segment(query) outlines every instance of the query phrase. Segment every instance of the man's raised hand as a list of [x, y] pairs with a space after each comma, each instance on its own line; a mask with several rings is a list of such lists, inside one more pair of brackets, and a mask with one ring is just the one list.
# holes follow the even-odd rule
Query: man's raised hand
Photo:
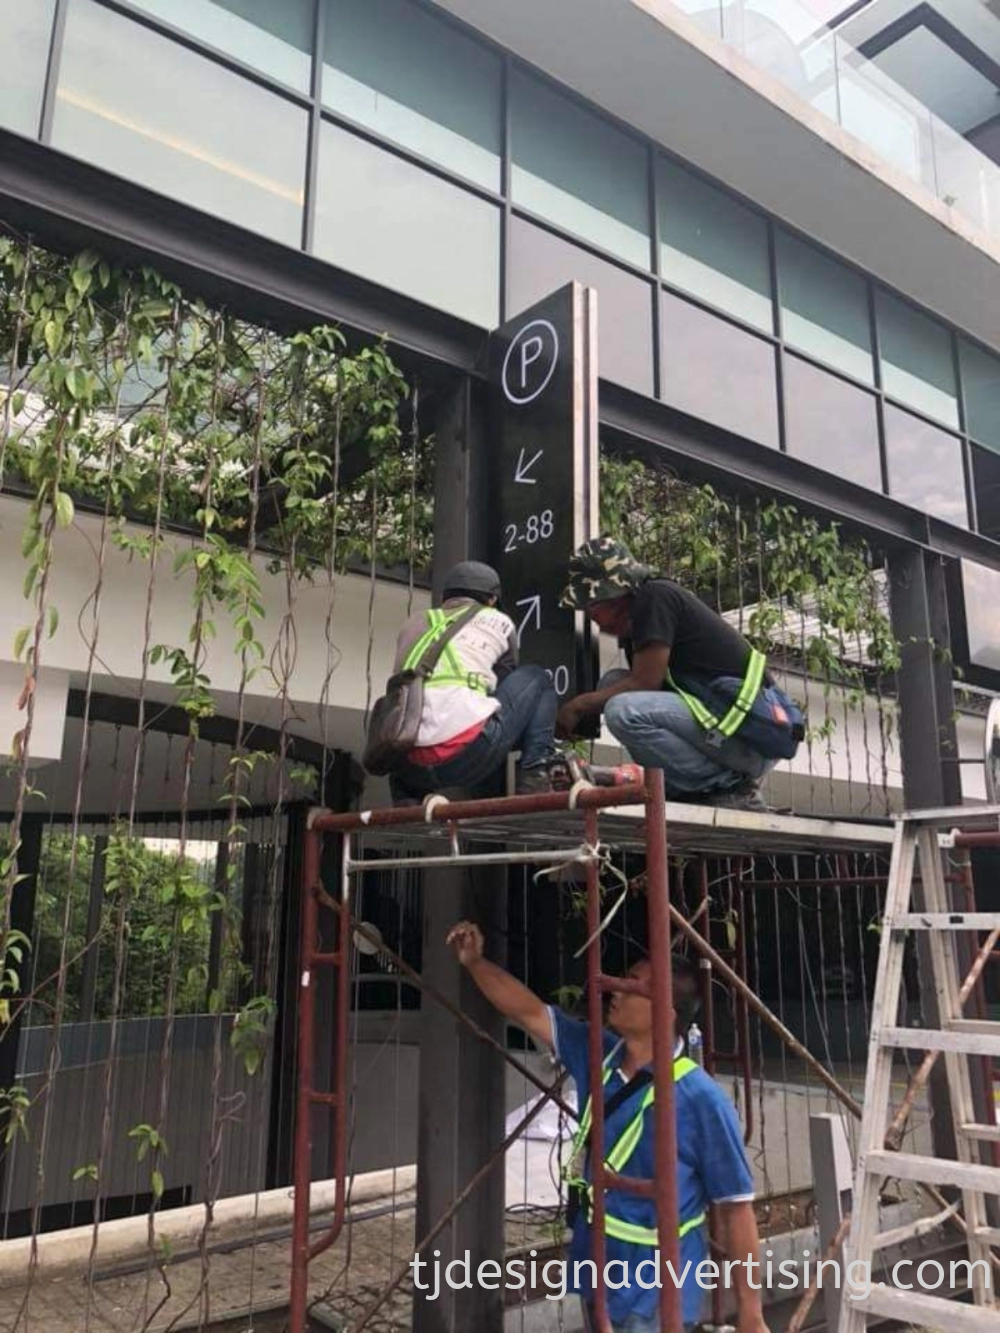
[[458, 961], [464, 968], [482, 959], [484, 948], [484, 937], [478, 926], [468, 921], [461, 921], [450, 929], [445, 943], [454, 947]]

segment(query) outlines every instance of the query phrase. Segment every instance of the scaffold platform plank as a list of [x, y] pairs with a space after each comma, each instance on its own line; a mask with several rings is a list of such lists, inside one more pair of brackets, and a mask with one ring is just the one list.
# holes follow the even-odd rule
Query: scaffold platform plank
[[[735, 810], [668, 802], [666, 808], [668, 852], [714, 855], [743, 855], [822, 854], [834, 852], [885, 852], [891, 845], [894, 825], [888, 820], [865, 821]], [[584, 819], [581, 811], [551, 812], [462, 819], [457, 831], [463, 845], [480, 844], [531, 849], [579, 846], [584, 840]], [[366, 849], [407, 848], [416, 857], [438, 851], [451, 837], [451, 825], [420, 823], [373, 827], [363, 835]], [[599, 835], [602, 845], [622, 851], [642, 851], [645, 846], [645, 813], [642, 805], [609, 807], [600, 811]]]

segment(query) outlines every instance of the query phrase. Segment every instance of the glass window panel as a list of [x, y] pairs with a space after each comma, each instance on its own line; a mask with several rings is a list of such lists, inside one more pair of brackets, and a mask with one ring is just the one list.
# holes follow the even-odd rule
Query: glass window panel
[[68, 11], [53, 129], [53, 145], [135, 182], [294, 246], [300, 245], [308, 113], [172, 41], [87, 0], [74, 0]]
[[54, 10], [56, 0], [0, 0], [0, 33], [2, 37], [2, 49], [7, 53], [0, 78], [0, 124], [23, 135], [37, 137], [40, 119]]
[[768, 446], [779, 447], [775, 348], [770, 344], [670, 294], [662, 292], [662, 362], [661, 379], [663, 400], [683, 411]]
[[186, 32], [202, 42], [272, 76], [287, 85], [307, 93], [310, 89], [312, 37], [312, 0], [196, 0], [130, 0], [133, 5]]
[[972, 458], [978, 528], [979, 532], [996, 541], [1000, 541], [1000, 454], [972, 446]]
[[408, 0], [327, 0], [322, 99], [326, 106], [394, 141], [492, 190], [500, 189], [502, 71], [501, 60], [491, 51]]
[[657, 166], [657, 193], [662, 275], [666, 281], [769, 332], [774, 328], [766, 221], [727, 194], [671, 162], [661, 159]]
[[1000, 453], [1000, 359], [973, 345], [960, 341], [961, 370], [969, 435]]
[[777, 238], [778, 277], [781, 302], [783, 335], [786, 342], [861, 380], [873, 383], [873, 370], [867, 290], [865, 279], [792, 236], [779, 231]]
[[519, 70], [513, 70], [511, 81], [512, 201], [642, 268], [650, 267], [647, 152], [643, 145]]
[[600, 376], [647, 394], [653, 393], [652, 284], [624, 271], [516, 216], [511, 224], [509, 269], [510, 273], [509, 308], [514, 315], [574, 279], [597, 290], [599, 315], [599, 362]]
[[950, 332], [932, 319], [884, 292], [877, 292], [877, 308], [883, 387], [888, 394], [952, 426], [958, 426], [958, 408]]
[[787, 444], [789, 454], [855, 482], [880, 491], [882, 484], [876, 397], [788, 354], [785, 360], [784, 388], [785, 392]]
[[490, 329], [498, 323], [500, 216], [499, 208], [331, 124], [322, 125], [317, 200], [315, 253], [333, 264]]
[[889, 494], [904, 503], [943, 520], [963, 526], [969, 526], [961, 440], [891, 405], [885, 406], [885, 425]]

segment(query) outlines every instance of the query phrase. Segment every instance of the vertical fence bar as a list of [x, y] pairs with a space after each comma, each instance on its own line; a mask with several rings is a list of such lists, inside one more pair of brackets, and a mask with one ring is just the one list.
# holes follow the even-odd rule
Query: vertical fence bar
[[318, 917], [317, 891], [320, 876], [321, 834], [307, 827], [304, 838], [302, 889], [303, 895], [302, 928], [300, 950], [299, 1036], [297, 1082], [297, 1110], [295, 1136], [293, 1234], [289, 1328], [291, 1333], [306, 1333], [308, 1286], [310, 1194], [312, 1167], [312, 1090], [315, 1054], [315, 1002], [311, 971], [312, 956], [316, 946]]
[[660, 1333], [682, 1333], [681, 1293], [675, 1279], [680, 1270], [679, 1247], [679, 1215], [676, 1171], [677, 1153], [673, 1065], [675, 1040], [670, 921], [670, 894], [663, 770], [651, 769], [646, 772], [647, 790], [646, 811], [647, 901], [653, 1023], [653, 1057], [656, 1098], [654, 1104], [654, 1130], [655, 1196], [661, 1270], [660, 1305]]

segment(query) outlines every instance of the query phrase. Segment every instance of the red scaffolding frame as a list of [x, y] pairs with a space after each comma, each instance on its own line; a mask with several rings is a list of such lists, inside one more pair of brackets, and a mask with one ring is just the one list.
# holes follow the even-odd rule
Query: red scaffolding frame
[[[348, 1109], [347, 1061], [353, 879], [369, 871], [528, 864], [584, 867], [587, 887], [589, 1060], [591, 1088], [602, 1086], [603, 995], [615, 991], [645, 994], [653, 1008], [655, 1162], [673, 1163], [677, 1152], [673, 1086], [672, 925], [691, 939], [696, 935], [672, 902], [667, 841], [667, 812], [662, 771], [649, 770], [640, 785], [604, 789], [579, 782], [571, 791], [458, 802], [432, 795], [421, 808], [387, 808], [344, 814], [313, 810], [305, 835], [299, 997], [299, 1050], [296, 1119], [290, 1332], [307, 1333], [309, 1262], [336, 1243], [345, 1222]], [[645, 852], [650, 981], [606, 976], [601, 966], [600, 816], [641, 814], [641, 821], [617, 819], [608, 846], [628, 845]], [[828, 848], [888, 845], [888, 828], [789, 816], [761, 816], [693, 807], [671, 807], [671, 822], [706, 852], [717, 846], [738, 857], [765, 845], [773, 851], [821, 842]], [[605, 1268], [605, 1191], [615, 1189], [653, 1198], [661, 1238], [660, 1326], [663, 1333], [681, 1333], [681, 1292], [666, 1266], [679, 1271], [678, 1206], [675, 1171], [657, 1171], [649, 1181], [620, 1176], [606, 1169], [603, 1152], [604, 1108], [600, 1097], [593, 1098], [590, 1137], [594, 1206], [592, 1255], [599, 1275]], [[332, 1220], [324, 1232], [310, 1241], [310, 1195], [313, 1114], [318, 1107], [329, 1114], [337, 1195]], [[316, 971], [325, 967], [334, 971], [337, 1002], [331, 1087], [316, 1087]], [[354, 837], [379, 831], [387, 835], [435, 835], [440, 853], [354, 858]], [[323, 840], [329, 835], [339, 840], [340, 901], [333, 900], [322, 885], [320, 871]], [[323, 904], [337, 908], [336, 948], [325, 949], [319, 934], [319, 911]], [[486, 841], [505, 843], [503, 851], [465, 852], [460, 839], [477, 833]], [[595, 1312], [599, 1333], [610, 1331], [604, 1284], [596, 1283]], [[723, 977], [737, 975], [706, 943], [703, 951]], [[527, 835], [530, 818], [542, 820]], [[786, 1029], [784, 1039], [799, 1045]], [[478, 1174], [462, 1194], [476, 1186]]]

